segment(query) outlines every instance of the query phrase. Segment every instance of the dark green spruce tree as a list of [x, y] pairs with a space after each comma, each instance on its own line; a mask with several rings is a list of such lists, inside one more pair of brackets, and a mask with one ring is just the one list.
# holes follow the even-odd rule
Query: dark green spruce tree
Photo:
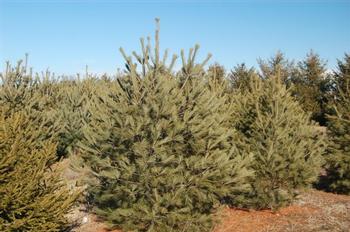
[[255, 69], [251, 67], [252, 68], [248, 68], [243, 62], [242, 64], [236, 65], [229, 75], [229, 79], [233, 90], [239, 90], [243, 92], [250, 90], [251, 82], [255, 80], [254, 79], [258, 77], [258, 75]]
[[296, 71], [294, 62], [288, 60], [282, 52], [278, 51], [275, 55], [269, 59], [265, 60], [261, 59], [257, 59], [260, 67], [260, 75], [262, 79], [267, 79], [274, 76], [279, 76], [277, 77], [281, 78], [281, 82], [289, 87], [294, 76]]
[[326, 125], [326, 114], [329, 97], [330, 89], [330, 76], [326, 72], [326, 63], [320, 59], [319, 55], [311, 51], [307, 56], [305, 60], [298, 63], [298, 71], [291, 82], [294, 84], [293, 94], [300, 103], [304, 111], [311, 113], [311, 118], [315, 121], [322, 125]]
[[338, 61], [338, 69], [335, 73], [335, 86], [333, 111], [328, 117], [328, 128], [330, 143], [326, 166], [327, 170], [327, 184], [328, 190], [345, 194], [350, 194], [350, 56], [346, 53], [344, 61]]

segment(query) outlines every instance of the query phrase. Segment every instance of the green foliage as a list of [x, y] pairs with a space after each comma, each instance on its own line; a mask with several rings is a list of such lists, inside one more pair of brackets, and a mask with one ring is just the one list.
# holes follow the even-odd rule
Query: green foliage
[[73, 154], [77, 151], [77, 143], [83, 138], [82, 129], [89, 121], [90, 114], [87, 107], [91, 98], [96, 94], [98, 88], [101, 86], [107, 90], [109, 85], [105, 85], [106, 81], [98, 79], [92, 76], [86, 75], [86, 78], [82, 80], [78, 79], [61, 81], [59, 84], [59, 90], [56, 97], [59, 99], [59, 103], [57, 107], [57, 112], [56, 119], [59, 124], [59, 143], [57, 152], [59, 156], [65, 156]]
[[77, 193], [70, 192], [59, 178], [60, 174], [56, 167], [52, 172], [52, 165], [57, 161], [56, 146], [58, 139], [59, 124], [56, 120], [58, 100], [58, 84], [49, 72], [44, 73], [40, 78], [38, 74], [33, 75], [31, 69], [28, 73], [27, 59], [24, 64], [21, 60], [14, 69], [8, 63], [4, 73], [1, 73], [0, 100], [0, 231], [61, 231], [66, 225], [65, 215], [73, 203]]
[[0, 74], [1, 81], [0, 90], [0, 106], [3, 113], [6, 117], [11, 115], [14, 113], [23, 111], [30, 121], [34, 130], [42, 131], [41, 132], [36, 139], [38, 146], [43, 141], [53, 138], [56, 143], [58, 141], [57, 137], [59, 129], [59, 123], [55, 120], [57, 112], [56, 108], [57, 106], [57, 85], [54, 84], [54, 79], [49, 72], [44, 73], [40, 78], [38, 74], [33, 75], [31, 70], [28, 72], [27, 65], [27, 59], [24, 64], [20, 60], [14, 69], [9, 63], [7, 63], [6, 70]]
[[208, 78], [215, 80], [217, 82], [221, 82], [225, 81], [226, 77], [226, 72], [225, 68], [221, 65], [217, 63], [214, 64], [209, 66], [208, 70], [207, 71]]
[[330, 85], [330, 80], [329, 75], [326, 74], [326, 63], [320, 59], [319, 55], [318, 55], [311, 51], [307, 56], [304, 61], [298, 63], [298, 72], [294, 77], [292, 81], [294, 85], [293, 94], [301, 105], [305, 112], [311, 112], [311, 118], [317, 122], [321, 125], [326, 125], [326, 120], [325, 116], [329, 99]]
[[89, 109], [91, 113], [91, 121], [84, 131], [84, 140], [80, 145], [83, 151], [81, 156], [91, 169], [97, 181], [90, 183], [90, 190], [96, 209], [96, 213], [110, 223], [111, 227], [119, 227], [126, 231], [209, 231], [213, 226], [211, 214], [223, 198], [228, 197], [232, 199], [240, 193], [249, 190], [245, 179], [252, 174], [246, 169], [249, 159], [237, 153], [234, 144], [235, 133], [227, 125], [230, 114], [230, 105], [226, 104], [228, 100], [218, 86], [210, 90], [203, 76], [203, 64], [196, 64], [194, 60], [199, 46], [190, 51], [189, 58], [185, 59], [182, 51], [183, 69], [176, 75], [172, 74], [170, 67], [165, 65], [165, 58], [161, 63], [159, 54], [158, 31], [156, 31], [156, 52], [152, 55], [150, 45], [142, 46], [142, 55], [133, 54], [142, 65], [139, 73], [131, 58], [125, 55], [129, 71], [127, 75], [114, 81], [111, 85], [110, 91], [99, 92], [97, 96], [93, 97]]
[[338, 63], [338, 72], [336, 73], [337, 83], [336, 88], [338, 91], [335, 96], [336, 96], [333, 113], [328, 116], [329, 121], [328, 125], [328, 129], [330, 141], [329, 152], [327, 156], [327, 178], [328, 190], [334, 191], [340, 193], [350, 194], [350, 77], [350, 59], [348, 55], [346, 55], [344, 61]]
[[254, 159], [251, 165], [255, 172], [255, 176], [249, 180], [253, 189], [247, 196], [245, 204], [257, 208], [270, 208], [274, 209], [284, 205], [293, 199], [298, 189], [306, 187], [316, 180], [321, 167], [321, 158], [324, 148], [324, 139], [314, 130], [314, 124], [310, 123], [309, 118], [290, 94], [290, 91], [281, 82], [281, 78], [277, 76], [272, 76], [264, 80], [256, 79], [251, 82], [250, 91], [243, 93], [239, 93], [236, 97], [236, 114], [233, 118], [234, 127], [240, 132], [240, 136], [243, 140], [240, 149], [253, 154]]
[[350, 54], [345, 54], [344, 59], [342, 60], [338, 60], [338, 69], [335, 73], [334, 71], [334, 78], [333, 88], [334, 98], [339, 98], [341, 94], [348, 91], [348, 84], [350, 81]]
[[42, 132], [33, 126], [31, 119], [28, 118], [24, 112], [18, 112], [11, 114], [1, 106], [0, 111], [0, 230], [5, 232], [16, 231], [61, 231], [66, 224], [66, 220], [64, 216], [71, 206], [76, 197], [76, 193], [70, 193], [63, 183], [60, 181], [58, 171], [49, 171], [49, 166], [56, 157], [56, 145], [50, 140], [38, 140]]
[[129, 56], [120, 48], [126, 62], [126, 72], [114, 79], [110, 79], [105, 75], [99, 78], [87, 74], [85, 79], [57, 79], [48, 71], [40, 75], [27, 69], [27, 61], [18, 63], [13, 69], [8, 63], [0, 81], [0, 231], [62, 231], [66, 225], [65, 215], [78, 195], [67, 189], [59, 177], [60, 173], [56, 166], [57, 158], [72, 155], [89, 168], [88, 192], [93, 204], [95, 212], [113, 228], [120, 228], [127, 231], [209, 231], [214, 227], [213, 213], [222, 204], [247, 207], [275, 209], [289, 203], [301, 189], [310, 186], [318, 177], [325, 148], [325, 140], [310, 118], [324, 125], [327, 107], [334, 109], [328, 118], [330, 144], [326, 158], [327, 180], [329, 190], [350, 194], [350, 56], [346, 53], [344, 61], [338, 61], [338, 71], [333, 74], [334, 82], [330, 83], [325, 64], [318, 55], [311, 52], [297, 67], [279, 52], [272, 58], [265, 61], [259, 60], [260, 72], [243, 64], [237, 66], [227, 76], [223, 66], [215, 64], [204, 70], [211, 54], [201, 63], [195, 63], [199, 46], [190, 49], [186, 59], [183, 49], [180, 55], [182, 66], [178, 72], [172, 71], [178, 56], [174, 55], [167, 63], [168, 50], [161, 57], [159, 43], [159, 28], [156, 29], [154, 49], [149, 39], [141, 39], [141, 53], [134, 52]]
[[265, 60], [259, 59], [258, 61], [260, 68], [261, 71], [260, 75], [262, 79], [267, 79], [272, 77], [277, 76], [281, 79], [281, 82], [289, 87], [291, 85], [291, 81], [293, 78], [295, 74], [296, 70], [294, 62], [288, 60], [282, 52], [278, 51], [275, 55], [269, 59]]
[[231, 72], [229, 76], [230, 84], [231, 82], [231, 87], [235, 90], [239, 90], [243, 92], [248, 91], [250, 90], [251, 82], [258, 77], [258, 75], [254, 68], [250, 68], [248, 69], [246, 65], [243, 63], [238, 65], [237, 65]]

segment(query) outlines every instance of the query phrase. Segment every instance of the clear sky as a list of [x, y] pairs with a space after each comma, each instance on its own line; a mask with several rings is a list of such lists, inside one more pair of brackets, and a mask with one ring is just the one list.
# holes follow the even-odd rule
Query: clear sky
[[191, 0], [144, 0], [116, 1], [108, 0], [45, 0], [0, 0], [0, 68], [3, 69], [5, 60], [13, 62], [23, 57], [28, 52], [30, 57], [29, 62], [36, 72], [47, 68], [59, 74], [72, 74], [83, 71], [87, 63], [90, 71], [100, 73], [114, 73], [118, 67], [123, 67], [123, 60], [118, 50], [121, 45], [127, 52], [139, 49], [139, 37], [154, 34], [154, 17], [161, 18], [161, 49], [169, 48], [172, 53], [179, 53], [181, 48], [188, 49], [198, 42], [201, 46], [199, 58], [203, 58], [209, 52], [213, 54], [212, 63], [216, 61], [230, 69], [238, 63], [245, 62], [249, 65], [257, 65], [256, 61], [257, 57], [268, 58], [280, 50], [290, 59], [302, 59], [311, 48], [320, 54], [323, 59], [327, 60], [330, 68], [335, 67], [337, 58], [342, 58], [345, 52], [350, 52], [350, 1], [297, 1], [267, 1]]

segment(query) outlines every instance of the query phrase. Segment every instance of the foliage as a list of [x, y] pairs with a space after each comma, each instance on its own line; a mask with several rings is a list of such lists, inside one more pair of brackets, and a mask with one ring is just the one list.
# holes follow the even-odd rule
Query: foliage
[[87, 74], [85, 79], [81, 80], [79, 78], [71, 80], [64, 80], [59, 83], [59, 90], [56, 97], [60, 100], [57, 109], [56, 120], [60, 123], [59, 132], [59, 143], [57, 152], [59, 156], [66, 156], [74, 154], [77, 150], [77, 144], [83, 137], [82, 129], [89, 121], [90, 113], [88, 110], [88, 105], [91, 99], [96, 93], [98, 88], [104, 87], [102, 88], [108, 89], [108, 85], [105, 84], [107, 80], [100, 80], [88, 74]]
[[209, 231], [212, 227], [211, 214], [225, 196], [232, 198], [250, 187], [244, 182], [251, 173], [246, 169], [249, 159], [238, 154], [233, 143], [235, 134], [227, 125], [230, 109], [226, 97], [218, 87], [209, 90], [208, 85], [203, 77], [203, 64], [196, 64], [194, 59], [199, 46], [189, 52], [189, 58], [185, 59], [182, 51], [183, 69], [176, 75], [172, 74], [171, 67], [174, 62], [175, 57], [169, 66], [165, 65], [165, 59], [160, 61], [157, 29], [155, 54], [151, 53], [150, 45], [145, 46], [141, 39], [142, 55], [133, 54], [142, 66], [139, 72], [131, 58], [124, 54], [127, 62], [126, 66], [129, 71], [125, 77], [116, 79], [111, 85], [110, 91], [99, 94], [93, 98], [89, 109], [91, 113], [91, 122], [84, 130], [84, 140], [80, 145], [83, 151], [82, 157], [91, 170], [97, 181], [90, 183], [90, 190], [96, 209], [96, 213], [110, 223], [111, 227], [120, 227], [124, 230], [149, 231]]
[[19, 61], [16, 67], [12, 67], [8, 62], [4, 73], [0, 74], [1, 81], [0, 90], [0, 106], [5, 117], [12, 115], [14, 113], [23, 111], [26, 116], [30, 120], [34, 130], [40, 131], [41, 133], [37, 135], [36, 144], [41, 144], [41, 142], [52, 138], [54, 142], [58, 142], [59, 122], [56, 121], [57, 107], [57, 93], [58, 89], [54, 82], [54, 78], [50, 72], [43, 73], [42, 78], [38, 74], [33, 75], [32, 71], [27, 69], [27, 58], [23, 65], [23, 61]]
[[326, 166], [327, 170], [327, 177], [326, 181], [328, 185], [328, 190], [334, 191], [340, 193], [350, 194], [350, 77], [350, 59], [348, 55], [346, 55], [344, 61], [338, 63], [338, 72], [336, 73], [337, 83], [336, 89], [338, 90], [335, 101], [333, 113], [328, 116], [329, 121], [328, 126], [329, 136], [330, 140], [329, 153], [327, 156], [327, 162]]
[[243, 140], [240, 149], [253, 154], [254, 158], [252, 165], [255, 175], [250, 181], [253, 189], [246, 197], [245, 205], [257, 208], [270, 208], [274, 209], [284, 205], [292, 200], [299, 188], [303, 188], [308, 186], [317, 179], [321, 164], [321, 158], [324, 148], [324, 139], [314, 130], [314, 124], [310, 123], [308, 115], [304, 113], [301, 108], [291, 95], [289, 90], [282, 84], [280, 76], [271, 76], [265, 80], [255, 79], [251, 82], [250, 91], [243, 93], [239, 93], [235, 96], [236, 108], [236, 113], [233, 117], [233, 125], [240, 132], [240, 136]]
[[343, 93], [347, 91], [348, 91], [348, 84], [350, 81], [350, 54], [345, 54], [344, 59], [342, 60], [338, 60], [338, 69], [335, 73], [334, 71], [334, 79], [335, 83], [333, 83], [334, 90], [335, 96], [340, 95], [341, 95], [342, 91]]
[[207, 71], [208, 78], [215, 80], [217, 82], [221, 82], [225, 81], [226, 77], [226, 72], [225, 67], [217, 63], [212, 64], [214, 65], [210, 65]]
[[9, 231], [59, 231], [63, 229], [66, 224], [65, 215], [73, 203], [77, 193], [71, 193], [60, 180], [58, 171], [51, 171], [49, 166], [56, 157], [56, 145], [50, 139], [46, 140], [38, 141], [42, 132], [33, 126], [32, 122], [24, 112], [17, 112], [9, 115], [7, 110], [2, 107], [0, 109], [0, 230], [5, 232]]
[[51, 73], [47, 71], [40, 78], [39, 74], [33, 75], [32, 71], [27, 69], [27, 58], [24, 63], [20, 60], [14, 69], [8, 62], [4, 73], [0, 74], [1, 79], [0, 94], [0, 231], [61, 231], [66, 225], [65, 215], [73, 203], [77, 193], [70, 192], [59, 178], [60, 174], [58, 170], [52, 171], [52, 165], [57, 161], [56, 150], [58, 139], [59, 124], [56, 117], [57, 111], [59, 86]]
[[304, 61], [298, 63], [298, 71], [292, 81], [294, 85], [293, 94], [301, 105], [305, 112], [311, 112], [311, 118], [317, 122], [321, 125], [325, 125], [326, 121], [325, 114], [326, 114], [329, 97], [330, 89], [330, 80], [329, 76], [326, 72], [326, 63], [320, 59], [319, 55], [318, 55], [311, 51], [307, 56]]
[[258, 61], [260, 68], [260, 75], [262, 79], [267, 79], [271, 77], [276, 77], [280, 78], [282, 83], [289, 87], [290, 87], [291, 83], [291, 81], [293, 78], [295, 74], [296, 70], [294, 62], [288, 60], [282, 52], [278, 51], [275, 55], [269, 59], [266, 60], [258, 59]]
[[239, 90], [243, 92], [248, 91], [250, 90], [251, 82], [258, 77], [258, 75], [254, 68], [250, 68], [248, 69], [246, 65], [243, 63], [238, 65], [233, 69], [229, 75], [229, 79], [231, 84], [231, 87], [235, 90]]

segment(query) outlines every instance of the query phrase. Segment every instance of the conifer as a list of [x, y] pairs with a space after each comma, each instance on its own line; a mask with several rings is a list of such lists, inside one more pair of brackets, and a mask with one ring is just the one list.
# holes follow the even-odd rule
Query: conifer
[[226, 72], [225, 68], [221, 65], [217, 63], [212, 64], [214, 65], [210, 65], [207, 71], [208, 78], [216, 80], [218, 82], [222, 82], [226, 80]]
[[350, 54], [345, 54], [344, 59], [342, 60], [338, 60], [338, 62], [337, 66], [338, 70], [334, 72], [334, 79], [333, 88], [334, 98], [336, 98], [343, 94], [344, 93], [346, 93], [348, 89], [348, 84], [350, 81]]
[[233, 90], [239, 90], [243, 92], [248, 91], [251, 85], [251, 83], [257, 76], [258, 75], [254, 68], [248, 68], [245, 63], [241, 63], [243, 64], [236, 65], [229, 75], [229, 79]]
[[57, 98], [59, 99], [59, 103], [57, 107], [57, 112], [56, 119], [60, 125], [58, 134], [59, 138], [58, 150], [57, 152], [59, 156], [67, 156], [73, 154], [77, 151], [77, 143], [83, 138], [82, 129], [89, 121], [90, 113], [87, 107], [91, 98], [96, 94], [98, 88], [102, 87], [108, 90], [108, 85], [105, 85], [103, 80], [99, 80], [95, 77], [87, 75], [82, 81], [79, 77], [73, 80], [62, 80], [59, 84], [59, 90], [57, 93]]
[[247, 206], [258, 208], [270, 208], [275, 209], [286, 204], [292, 200], [299, 189], [307, 187], [317, 179], [322, 161], [322, 155], [324, 148], [324, 141], [321, 134], [320, 136], [314, 128], [314, 124], [310, 122], [309, 117], [292, 97], [289, 90], [282, 83], [277, 71], [277, 76], [270, 76], [265, 80], [255, 79], [251, 82], [250, 91], [236, 95], [236, 113], [233, 118], [235, 129], [239, 131], [242, 142], [240, 149], [253, 154], [253, 158], [252, 167], [255, 172], [254, 176], [250, 181], [253, 189], [247, 196], [243, 203]]
[[329, 98], [330, 84], [330, 78], [326, 71], [326, 63], [320, 59], [319, 55], [311, 51], [307, 56], [304, 61], [298, 63], [298, 71], [291, 82], [294, 84], [293, 94], [299, 102], [304, 110], [311, 113], [311, 118], [317, 122], [321, 125], [325, 125], [326, 121], [325, 115]]
[[64, 183], [60, 180], [58, 171], [52, 171], [50, 167], [53, 162], [56, 158], [56, 146], [52, 139], [42, 140], [37, 140], [43, 132], [34, 127], [31, 120], [24, 111], [8, 114], [8, 110], [0, 106], [0, 231], [8, 232], [21, 231], [45, 232], [50, 231], [61, 231], [68, 225], [65, 216], [76, 198], [77, 193], [71, 192], [67, 189]]
[[345, 194], [350, 194], [350, 56], [345, 54], [344, 62], [340, 61], [338, 63], [338, 70], [335, 74], [336, 81], [334, 105], [332, 114], [328, 115], [329, 122], [328, 123], [328, 129], [330, 141], [329, 151], [326, 157], [327, 161], [326, 165], [327, 173], [326, 181], [328, 185], [328, 190]]
[[281, 82], [289, 87], [291, 85], [291, 81], [293, 78], [295, 74], [296, 68], [295, 70], [295, 65], [293, 61], [289, 61], [282, 52], [278, 51], [275, 55], [269, 59], [265, 60], [261, 59], [257, 59], [260, 67], [260, 71], [261, 71], [260, 75], [262, 79], [267, 79], [274, 76], [278, 76], [281, 80]]
[[41, 142], [49, 138], [53, 138], [55, 142], [58, 142], [58, 134], [60, 123], [56, 120], [57, 110], [57, 96], [58, 86], [54, 84], [55, 79], [50, 72], [44, 72], [40, 78], [39, 74], [34, 75], [27, 67], [27, 56], [25, 62], [19, 61], [15, 67], [12, 67], [8, 62], [4, 72], [0, 74], [1, 81], [0, 90], [0, 107], [5, 117], [17, 112], [23, 112], [31, 122], [32, 126], [37, 128], [41, 133], [37, 135], [37, 144], [41, 144]]
[[225, 197], [232, 197], [249, 188], [245, 181], [251, 173], [247, 169], [248, 159], [236, 153], [233, 143], [234, 134], [227, 125], [229, 108], [226, 97], [218, 88], [209, 90], [207, 83], [203, 77], [203, 67], [206, 62], [195, 64], [195, 57], [198, 51], [198, 46], [190, 50], [187, 60], [182, 52], [183, 67], [175, 76], [171, 70], [176, 57], [166, 66], [166, 54], [162, 59], [159, 54], [158, 31], [157, 29], [155, 51], [151, 52], [151, 46], [141, 40], [142, 54], [133, 53], [141, 67], [139, 69], [130, 56], [124, 55], [128, 72], [125, 77], [119, 78], [111, 84], [110, 91], [97, 94], [90, 103], [91, 121], [84, 130], [84, 139], [80, 144], [84, 161], [91, 169], [96, 180], [90, 184], [90, 190], [97, 214], [106, 220], [113, 227], [118, 227], [124, 230], [149, 231], [208, 231], [213, 227], [211, 214]]

